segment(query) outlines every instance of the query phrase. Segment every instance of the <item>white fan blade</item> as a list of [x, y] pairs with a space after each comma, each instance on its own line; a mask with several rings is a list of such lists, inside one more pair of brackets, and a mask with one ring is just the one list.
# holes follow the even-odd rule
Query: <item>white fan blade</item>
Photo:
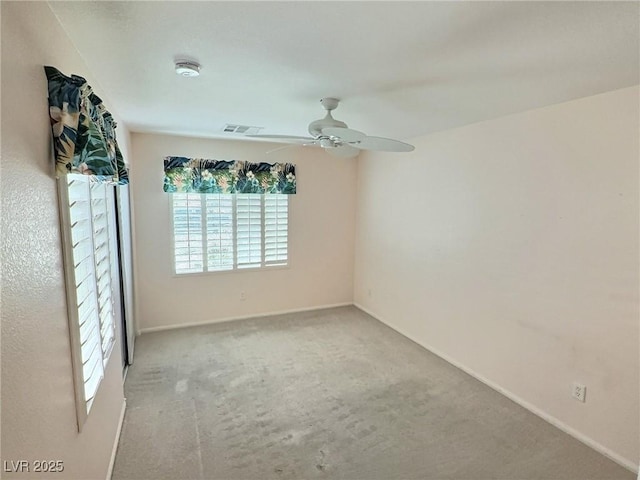
[[292, 144], [288, 145], [276, 148], [265, 152], [266, 155], [269, 155], [273, 153], [284, 149], [288, 149], [297, 147], [300, 145], [295, 144]]
[[294, 136], [286, 135], [246, 135], [246, 137], [255, 138], [269, 139], [279, 141], [288, 142], [307, 142], [316, 140], [312, 137]]
[[358, 155], [360, 151], [359, 149], [346, 144], [331, 148], [326, 148], [325, 151], [331, 155], [336, 157], [347, 158], [352, 158]]
[[285, 149], [300, 147], [317, 147], [318, 145], [315, 141], [310, 143], [304, 142], [298, 142], [280, 147], [265, 152], [266, 155]]
[[322, 134], [325, 135], [339, 138], [344, 142], [356, 142], [366, 137], [366, 135], [359, 131], [347, 128], [335, 127], [327, 127], [322, 129]]
[[361, 149], [378, 151], [397, 152], [409, 152], [415, 150], [414, 146], [406, 143], [391, 139], [371, 136], [367, 136], [362, 139], [353, 143], [353, 146]]

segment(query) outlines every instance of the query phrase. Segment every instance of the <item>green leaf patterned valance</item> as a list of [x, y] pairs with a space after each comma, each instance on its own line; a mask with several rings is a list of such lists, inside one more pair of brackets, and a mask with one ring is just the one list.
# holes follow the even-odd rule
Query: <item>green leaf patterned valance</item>
[[54, 152], [56, 164], [56, 176], [72, 173], [90, 175], [94, 181], [122, 184], [128, 184], [128, 172], [121, 153], [117, 145], [115, 133], [116, 124], [111, 114], [107, 111], [99, 97], [95, 95], [84, 78], [74, 75], [68, 77], [53, 67], [45, 66], [45, 72], [48, 80], [49, 110], [54, 143]]
[[254, 163], [242, 161], [222, 161], [180, 157], [165, 157], [164, 162], [164, 191], [171, 193], [177, 192], [184, 193], [221, 193], [225, 194], [244, 193], [267, 194], [296, 194], [296, 186], [295, 165], [288, 163]]

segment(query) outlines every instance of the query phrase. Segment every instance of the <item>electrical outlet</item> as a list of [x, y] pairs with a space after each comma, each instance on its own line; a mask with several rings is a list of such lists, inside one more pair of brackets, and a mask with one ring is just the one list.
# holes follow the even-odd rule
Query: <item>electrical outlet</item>
[[240, 300], [242, 301], [246, 300], [246, 293], [245, 291], [241, 291], [240, 294]]
[[577, 382], [574, 382], [572, 386], [572, 397], [579, 401], [584, 403], [586, 400], [586, 386]]

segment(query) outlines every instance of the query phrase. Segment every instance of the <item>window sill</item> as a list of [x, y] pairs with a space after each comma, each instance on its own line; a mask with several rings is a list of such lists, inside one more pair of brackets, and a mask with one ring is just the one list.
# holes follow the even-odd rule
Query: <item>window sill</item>
[[204, 276], [213, 276], [234, 274], [255, 273], [262, 273], [272, 271], [281, 270], [285, 270], [290, 269], [290, 262], [286, 265], [277, 265], [265, 267], [260, 267], [239, 269], [215, 271], [201, 272], [188, 273], [184, 273], [178, 274], [174, 272], [172, 275], [172, 278], [184, 278]]

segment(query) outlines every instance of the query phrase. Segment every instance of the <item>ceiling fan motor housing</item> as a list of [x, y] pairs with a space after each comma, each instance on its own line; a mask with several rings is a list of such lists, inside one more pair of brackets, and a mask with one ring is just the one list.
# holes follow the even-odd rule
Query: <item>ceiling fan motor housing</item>
[[328, 112], [325, 118], [312, 122], [309, 126], [308, 132], [314, 137], [322, 136], [322, 128], [333, 127], [347, 128], [347, 124], [341, 121], [336, 120], [332, 117], [330, 112]]
[[309, 133], [314, 137], [322, 137], [322, 128], [333, 127], [347, 128], [347, 124], [332, 117], [331, 111], [337, 108], [339, 100], [331, 97], [325, 97], [319, 101], [327, 111], [326, 115], [323, 119], [317, 120], [311, 123], [308, 128]]

